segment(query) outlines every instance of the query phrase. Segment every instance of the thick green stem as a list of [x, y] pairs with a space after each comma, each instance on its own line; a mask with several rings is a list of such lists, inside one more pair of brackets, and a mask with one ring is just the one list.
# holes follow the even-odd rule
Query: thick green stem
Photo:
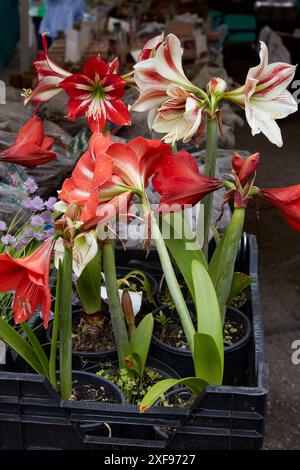
[[194, 341], [195, 329], [188, 309], [179, 285], [170, 259], [169, 254], [164, 241], [158, 225], [153, 215], [151, 216], [152, 224], [151, 229], [152, 237], [155, 241], [157, 250], [171, 296], [181, 321], [182, 326], [192, 354], [194, 353]]
[[49, 372], [50, 382], [56, 390], [58, 388], [57, 384], [56, 371], [57, 347], [59, 332], [59, 322], [60, 306], [61, 284], [61, 275], [62, 265], [60, 260], [59, 265], [57, 273], [55, 305], [53, 323], [51, 342], [51, 346], [49, 364]]
[[105, 277], [105, 283], [106, 287], [110, 313], [113, 330], [118, 354], [119, 363], [120, 367], [125, 367], [125, 358], [129, 353], [129, 343], [127, 330], [124, 316], [119, 296], [116, 271], [113, 242], [110, 240], [105, 240], [103, 244], [103, 265]]
[[[218, 127], [216, 118], [212, 119], [207, 118], [207, 135], [206, 146], [205, 169], [205, 175], [214, 178], [215, 176], [217, 153], [217, 131]], [[207, 259], [208, 254], [209, 232], [211, 224], [212, 211], [213, 203], [213, 193], [208, 195], [204, 199], [204, 244], [203, 251]]]
[[70, 399], [72, 388], [72, 251], [66, 248], [65, 247], [64, 257], [61, 270], [60, 289], [59, 297], [60, 313], [60, 338], [59, 342], [60, 346], [60, 379], [61, 395], [64, 400]]

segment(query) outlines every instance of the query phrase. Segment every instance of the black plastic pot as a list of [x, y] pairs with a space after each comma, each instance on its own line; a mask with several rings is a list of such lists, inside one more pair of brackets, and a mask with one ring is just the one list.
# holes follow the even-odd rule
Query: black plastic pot
[[[112, 382], [108, 380], [91, 373], [84, 371], [78, 371], [72, 370], [72, 377], [73, 381], [77, 381], [81, 384], [85, 384], [92, 385], [96, 387], [104, 387], [105, 390], [109, 392], [113, 399], [117, 403], [125, 403], [125, 397], [121, 389], [116, 385]], [[116, 437], [119, 432], [120, 426], [117, 424], [108, 425], [108, 424], [98, 420], [96, 421], [91, 421], [83, 422], [78, 425], [79, 432], [83, 433], [84, 435], [95, 436], [107, 436]]]
[[[149, 357], [147, 361], [147, 367], [152, 370], [160, 374], [164, 379], [173, 378], [180, 378], [179, 374], [170, 366], [155, 358]], [[123, 429], [123, 434], [130, 438], [134, 438], [137, 434], [141, 438], [145, 439], [149, 439], [153, 438], [153, 432], [154, 428], [151, 426], [140, 425], [140, 426], [135, 425], [131, 425], [129, 420], [126, 425]], [[85, 370], [89, 372], [95, 373], [101, 368], [101, 364], [94, 364], [89, 367]], [[118, 361], [113, 361], [112, 366], [118, 367]]]
[[[165, 378], [180, 378], [180, 375], [169, 365], [156, 358], [152, 357], [148, 357], [147, 363], [146, 366], [151, 369], [154, 370], [159, 373]], [[95, 374], [95, 373], [102, 367], [100, 366], [105, 363], [101, 362], [103, 363], [97, 363], [89, 364], [85, 367], [84, 371]], [[118, 367], [118, 362], [118, 360], [111, 361], [111, 363], [113, 367]]]
[[[139, 413], [136, 405], [116, 404], [63, 401], [46, 379], [40, 375], [27, 373], [0, 372], [0, 450], [46, 450], [50, 449], [69, 450], [87, 449], [111, 450], [118, 449], [122, 451], [136, 449], [158, 453], [201, 450], [260, 450], [263, 444], [268, 386], [268, 370], [265, 359], [262, 321], [257, 270], [258, 264], [258, 252], [255, 236], [249, 235], [243, 256], [244, 262], [238, 265], [236, 269], [251, 275], [253, 281], [250, 287], [249, 306], [247, 312], [251, 325], [250, 345], [247, 349], [247, 370], [242, 386], [207, 386], [201, 395], [197, 397], [191, 408], [154, 406], [145, 413]], [[82, 424], [94, 423], [98, 421], [120, 426], [118, 437], [108, 437], [85, 432], [78, 427]], [[154, 427], [167, 427], [174, 430], [167, 440], [156, 435], [153, 431]], [[139, 434], [140, 425], [152, 430], [152, 437], [145, 438]], [[130, 423], [132, 433], [128, 437], [128, 423]]]
[[[87, 369], [84, 365], [86, 363], [102, 363], [110, 361], [111, 362], [117, 360], [117, 352], [116, 347], [108, 350], [98, 352], [80, 351], [72, 350], [72, 368], [76, 370]], [[157, 299], [158, 286], [157, 282], [150, 273], [146, 273], [148, 278], [151, 289], [152, 294], [155, 300]], [[73, 306], [73, 320], [75, 324], [80, 315], [83, 311], [82, 307], [79, 305], [77, 306]], [[118, 267], [116, 268], [118, 277], [121, 277], [129, 273], [133, 269], [126, 267]], [[46, 333], [48, 343], [51, 341], [52, 325], [51, 323], [47, 332]], [[143, 297], [141, 312], [143, 312], [143, 306], [145, 311], [147, 304], [147, 299]], [[146, 310], [144, 313], [148, 313]]]
[[[226, 314], [226, 318], [232, 321], [235, 321], [243, 325], [245, 332], [245, 336], [232, 346], [226, 346], [224, 349], [224, 364], [223, 385], [234, 385], [241, 384], [245, 375], [247, 364], [247, 357], [248, 349], [251, 333], [251, 326], [249, 320], [244, 313], [234, 308], [229, 307]], [[189, 349], [185, 350], [171, 346], [161, 341], [155, 334], [152, 339], [151, 354], [154, 357], [158, 357], [164, 362], [172, 367], [182, 377], [187, 377], [195, 375], [193, 359]], [[154, 312], [154, 316], [162, 310], [166, 316], [171, 313], [167, 306], [163, 306]]]
[[[165, 399], [169, 401], [169, 403], [173, 405], [173, 406], [176, 405], [177, 398], [179, 398], [185, 401], [185, 400], [189, 400], [191, 398], [192, 394], [187, 388], [179, 388], [169, 392], [165, 394]], [[154, 427], [155, 437], [159, 440], [167, 441], [170, 437], [170, 434], [174, 431], [170, 428], [168, 433], [162, 427], [156, 426]], [[157, 406], [161, 406], [161, 398], [156, 404]]]

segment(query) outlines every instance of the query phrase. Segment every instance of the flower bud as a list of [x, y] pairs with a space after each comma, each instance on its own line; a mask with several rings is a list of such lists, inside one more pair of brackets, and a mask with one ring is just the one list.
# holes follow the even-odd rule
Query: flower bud
[[223, 79], [215, 77], [212, 77], [207, 86], [207, 90], [210, 95], [213, 95], [221, 99], [223, 96], [226, 90], [227, 86], [226, 82]]

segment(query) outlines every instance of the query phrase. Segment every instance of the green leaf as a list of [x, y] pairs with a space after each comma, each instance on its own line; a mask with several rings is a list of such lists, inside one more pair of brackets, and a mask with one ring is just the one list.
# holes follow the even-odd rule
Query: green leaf
[[87, 265], [80, 276], [76, 283], [77, 292], [81, 303], [86, 313], [95, 313], [101, 310], [101, 254], [99, 249], [97, 254]]
[[157, 383], [147, 392], [139, 406], [140, 412], [144, 412], [148, 409], [158, 400], [169, 390], [175, 386], [184, 385], [190, 389], [194, 395], [198, 396], [203, 390], [207, 384], [205, 381], [200, 378], [194, 377], [187, 377], [189, 378], [175, 379], [166, 379], [161, 381]]
[[156, 306], [156, 303], [153, 296], [151, 286], [148, 278], [146, 274], [139, 270], [136, 269], [131, 271], [124, 276], [120, 279], [118, 281], [118, 286], [120, 289], [125, 282], [127, 286], [128, 285], [126, 281], [130, 278], [137, 278], [142, 285], [146, 293], [149, 302], [155, 306]]
[[49, 361], [43, 348], [35, 334], [31, 329], [26, 322], [25, 322], [21, 324], [21, 327], [28, 338], [41, 364], [44, 370], [44, 376], [49, 379]]
[[223, 236], [217, 246], [209, 265], [209, 273], [216, 291], [217, 296], [221, 313], [222, 323], [224, 322], [226, 311], [226, 305], [230, 294], [234, 270], [235, 261], [237, 256], [240, 241], [244, 225], [245, 212], [245, 208], [236, 208], [233, 213], [229, 224]]
[[247, 287], [251, 285], [252, 281], [252, 280], [251, 276], [245, 274], [240, 272], [234, 272], [233, 276], [230, 293], [229, 296], [229, 300], [231, 300], [235, 298], [244, 291]]
[[138, 366], [137, 360], [135, 366], [140, 368], [138, 372], [140, 376], [142, 376], [146, 363], [148, 355], [152, 337], [154, 322], [153, 315], [150, 313], [144, 317], [133, 333], [129, 346], [129, 354], [135, 358], [138, 356], [141, 363]]
[[0, 318], [0, 338], [5, 342], [23, 358], [38, 374], [45, 375], [43, 367], [39, 360], [38, 356], [31, 345], [11, 326], [7, 322]]
[[135, 372], [140, 377], [142, 377], [143, 373], [143, 369], [141, 357], [140, 358], [139, 354], [134, 352], [125, 357], [125, 362], [129, 370], [131, 370]]
[[64, 254], [61, 273], [59, 302], [60, 306], [60, 338], [59, 342], [60, 350], [60, 377], [61, 395], [63, 400], [67, 400], [70, 399], [72, 388], [72, 251], [66, 248]]
[[[183, 276], [192, 296], [193, 300], [195, 300], [195, 294], [191, 271], [191, 264], [194, 259], [196, 259], [207, 268], [207, 263], [205, 257], [195, 236], [193, 236], [190, 228], [184, 217], [183, 213], [179, 212], [177, 213], [167, 215], [169, 216], [164, 216], [161, 221], [163, 233], [170, 235], [165, 238], [165, 243]], [[188, 249], [193, 246], [193, 249]]]
[[224, 363], [224, 349], [223, 342], [222, 325], [218, 301], [214, 287], [207, 271], [203, 265], [196, 260], [192, 261], [192, 274], [195, 292], [195, 304], [197, 316], [197, 332], [194, 338], [194, 352], [193, 356], [195, 368], [196, 376], [204, 379], [207, 383], [216, 385], [222, 383]]
[[49, 363], [49, 378], [50, 382], [56, 390], [58, 390], [58, 386], [56, 372], [57, 348], [59, 335], [60, 309], [60, 302], [61, 288], [60, 290], [61, 282], [62, 263], [60, 259], [59, 261], [56, 282], [56, 291], [53, 324], [51, 340], [50, 356]]

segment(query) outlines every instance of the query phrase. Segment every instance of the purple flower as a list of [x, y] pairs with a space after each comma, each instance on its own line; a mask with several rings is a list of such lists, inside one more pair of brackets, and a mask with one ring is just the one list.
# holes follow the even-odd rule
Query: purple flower
[[54, 235], [54, 229], [51, 229], [43, 231], [39, 233], [38, 233], [36, 238], [40, 241], [46, 241], [46, 240]]
[[24, 236], [29, 239], [37, 237], [36, 236], [36, 232], [31, 228], [26, 228], [24, 231]]
[[1, 240], [3, 244], [7, 246], [8, 245], [13, 245], [15, 242], [15, 240], [13, 236], [9, 234], [8, 234], [4, 236], [2, 236]]
[[32, 199], [28, 198], [22, 201], [22, 207], [25, 209], [30, 209], [31, 200]]
[[35, 197], [31, 199], [29, 198], [25, 199], [22, 204], [23, 208], [28, 209], [30, 209], [34, 211], [42, 211], [44, 208], [44, 202], [41, 197], [37, 196], [35, 196]]
[[53, 219], [50, 211], [46, 211], [40, 214], [40, 215], [43, 219], [45, 224], [52, 224], [54, 223], [54, 219]]
[[42, 216], [38, 215], [34, 215], [31, 219], [30, 223], [33, 227], [38, 228], [42, 227], [44, 224], [44, 220]]
[[54, 197], [50, 197], [46, 202], [45, 200], [45, 206], [47, 210], [52, 211], [54, 210], [54, 205], [57, 201], [58, 200]]
[[[26, 246], [28, 244], [29, 240], [25, 234], [23, 234], [18, 237], [17, 242], [18, 248]], [[32, 238], [31, 236], [30, 238]]]
[[2, 232], [7, 230], [7, 226], [5, 222], [4, 221], [0, 221], [0, 231], [2, 231]]
[[34, 179], [29, 177], [24, 182], [24, 187], [25, 191], [31, 194], [35, 193], [38, 188], [38, 187]]

